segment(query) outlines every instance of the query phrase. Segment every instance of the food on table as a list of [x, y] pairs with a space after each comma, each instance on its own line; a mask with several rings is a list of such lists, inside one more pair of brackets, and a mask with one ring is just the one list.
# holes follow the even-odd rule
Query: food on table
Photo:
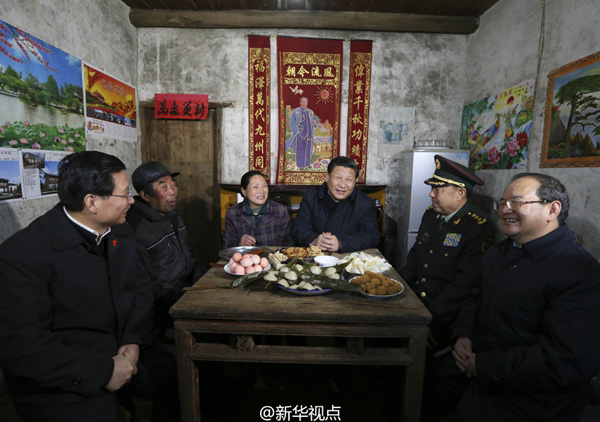
[[299, 260], [297, 256], [293, 257], [286, 265], [279, 261], [278, 262], [276, 254], [269, 254], [268, 259], [272, 269], [267, 271], [263, 271], [246, 274], [225, 285], [219, 286], [223, 288], [235, 288], [245, 286], [258, 280], [264, 279], [267, 283], [265, 288], [272, 284], [277, 284], [288, 289], [305, 291], [314, 290], [316, 291], [321, 290], [326, 291], [330, 289], [349, 291], [358, 293], [362, 293], [362, 288], [357, 284], [350, 283], [343, 281], [341, 275], [348, 263], [341, 263], [331, 267], [321, 268], [317, 265], [313, 264], [299, 264]]
[[364, 292], [373, 295], [379, 295], [381, 296], [397, 294], [403, 289], [402, 285], [394, 280], [380, 273], [375, 273], [367, 270], [364, 275], [352, 279], [351, 283], [359, 284], [362, 288]]
[[269, 271], [263, 278], [269, 283], [276, 283], [289, 289], [308, 290], [306, 291], [318, 290], [322, 290], [331, 288], [339, 290], [351, 290], [356, 291], [356, 287], [348, 285], [350, 283], [341, 282], [341, 274], [347, 264], [325, 268], [321, 268], [315, 264], [298, 264], [299, 260], [297, 256], [293, 258], [289, 263], [285, 264], [277, 260], [276, 254], [269, 254], [269, 260], [273, 269]]
[[367, 271], [382, 273], [392, 268], [390, 264], [383, 258], [378, 256], [367, 254], [363, 252], [355, 252], [346, 256], [339, 261], [341, 263], [350, 262], [346, 268], [346, 272], [357, 274], [363, 274]]
[[301, 260], [306, 258], [323, 255], [323, 251], [317, 246], [311, 246], [307, 248], [301, 247], [292, 247], [286, 248], [281, 250], [281, 253], [287, 256], [288, 259], [297, 256]]
[[266, 258], [262, 258], [258, 255], [254, 254], [246, 254], [234, 253], [232, 257], [229, 262], [229, 269], [236, 275], [241, 275], [250, 274], [256, 272], [261, 272], [265, 268], [269, 266], [269, 262]]

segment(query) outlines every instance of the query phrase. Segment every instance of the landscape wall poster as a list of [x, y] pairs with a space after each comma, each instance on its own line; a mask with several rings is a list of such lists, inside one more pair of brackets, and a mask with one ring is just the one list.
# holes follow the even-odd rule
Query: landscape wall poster
[[135, 88], [84, 63], [84, 81], [86, 93], [85, 97], [86, 117], [86, 133], [105, 137], [130, 141], [137, 141], [136, 113], [137, 105]]
[[527, 148], [530, 136], [533, 113], [533, 104], [535, 79], [529, 79], [482, 99], [467, 105], [463, 109], [460, 140], [460, 148], [469, 149], [469, 166], [473, 169], [526, 169], [528, 154]]
[[585, 167], [600, 166], [600, 51], [549, 72], [544, 121], [544, 132], [540, 162], [540, 167]]
[[85, 142], [81, 61], [59, 49], [3, 21], [0, 21], [0, 147], [60, 151], [80, 151], [85, 149]]

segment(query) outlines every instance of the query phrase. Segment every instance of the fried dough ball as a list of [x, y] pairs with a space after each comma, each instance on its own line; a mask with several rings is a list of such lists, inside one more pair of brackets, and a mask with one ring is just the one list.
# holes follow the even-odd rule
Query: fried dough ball
[[400, 288], [396, 285], [394, 286], [390, 286], [388, 289], [388, 294], [395, 294], [399, 292], [400, 290]]
[[392, 295], [401, 291], [401, 285], [381, 273], [374, 273], [370, 271], [365, 271], [365, 275], [356, 277], [351, 280], [352, 283], [360, 284], [363, 291], [369, 294], [376, 295]]

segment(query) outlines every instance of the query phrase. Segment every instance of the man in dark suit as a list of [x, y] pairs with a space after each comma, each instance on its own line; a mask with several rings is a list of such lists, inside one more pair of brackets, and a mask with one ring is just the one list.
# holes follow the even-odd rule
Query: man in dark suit
[[124, 164], [116, 157], [96, 151], [87, 151], [67, 156], [60, 164], [58, 190], [60, 203], [0, 245], [0, 367], [4, 373], [8, 391], [21, 417], [26, 421], [116, 421], [114, 394], [133, 378], [140, 367], [140, 346], [152, 341], [152, 292], [149, 278], [143, 269], [136, 250], [136, 240], [130, 227], [124, 223], [126, 214], [133, 200]]
[[330, 162], [327, 169], [328, 173], [326, 180], [321, 186], [310, 189], [304, 194], [299, 210], [292, 227], [292, 234], [297, 245], [302, 246], [317, 246], [326, 251], [335, 252], [350, 252], [378, 246], [380, 236], [376, 212], [375, 202], [364, 193], [355, 187], [359, 172], [356, 162], [351, 158], [340, 156]]
[[[407, 258], [407, 265], [399, 272], [432, 314], [428, 347], [428, 354], [424, 401], [424, 420], [439, 420], [438, 410], [443, 413], [446, 409], [442, 402], [444, 393], [436, 392], [438, 377], [459, 374], [450, 354], [450, 341], [452, 326], [459, 312], [462, 303], [479, 284], [481, 270], [480, 265], [483, 253], [493, 242], [496, 228], [469, 199], [475, 185], [484, 185], [483, 181], [477, 177], [473, 171], [440, 155], [435, 155], [436, 169], [432, 177], [423, 182], [431, 186], [430, 196], [433, 203], [426, 211], [422, 219], [415, 245], [411, 249]], [[447, 406], [450, 411], [458, 399], [450, 395]], [[427, 402], [433, 399], [437, 405], [431, 406]], [[436, 414], [428, 416], [429, 411]]]
[[452, 348], [456, 364], [468, 376], [469, 384], [451, 420], [459, 422], [519, 422], [532, 421], [579, 422], [588, 399], [590, 379], [600, 372], [600, 306], [600, 263], [578, 243], [566, 223], [569, 209], [569, 197], [563, 184], [550, 175], [535, 173], [520, 173], [513, 178], [496, 205], [503, 234], [508, 237], [492, 247], [483, 257], [481, 288], [465, 301], [454, 326], [453, 337], [457, 340]]

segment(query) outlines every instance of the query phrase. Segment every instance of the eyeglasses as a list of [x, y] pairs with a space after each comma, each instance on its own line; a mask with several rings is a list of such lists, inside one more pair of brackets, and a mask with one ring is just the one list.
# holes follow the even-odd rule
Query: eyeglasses
[[494, 203], [494, 210], [498, 211], [506, 206], [511, 210], [515, 210], [519, 209], [522, 205], [526, 204], [535, 203], [541, 203], [545, 204], [550, 202], [549, 201], [543, 200], [526, 201], [514, 200], [506, 200], [502, 199]]
[[111, 194], [108, 196], [113, 196], [118, 197], [125, 198], [128, 200], [134, 196], [131, 186], [129, 186], [128, 189], [128, 193], [126, 194]]

